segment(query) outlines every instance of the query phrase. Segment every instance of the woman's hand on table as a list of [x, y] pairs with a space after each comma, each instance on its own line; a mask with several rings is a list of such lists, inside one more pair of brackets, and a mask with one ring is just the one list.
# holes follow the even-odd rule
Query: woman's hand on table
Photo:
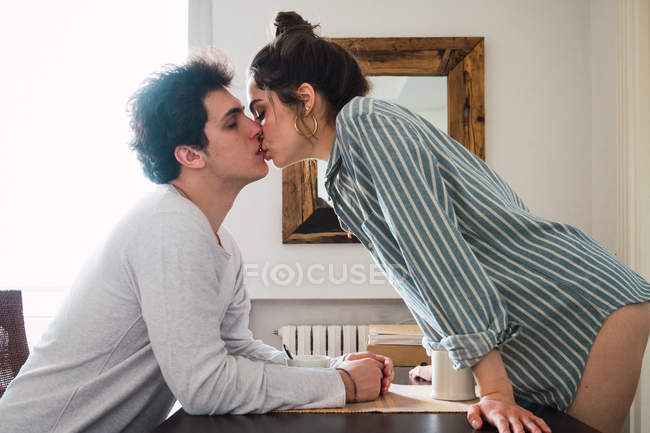
[[344, 356], [344, 361], [349, 361], [363, 359], [367, 358], [376, 360], [382, 363], [382, 367], [383, 377], [381, 381], [381, 394], [386, 394], [395, 376], [394, 366], [391, 358], [370, 352], [356, 352], [352, 353], [349, 353]]
[[551, 433], [551, 429], [547, 425], [544, 420], [536, 416], [531, 412], [517, 405], [514, 400], [514, 397], [507, 393], [498, 393], [488, 394], [481, 397], [479, 402], [471, 406], [467, 414], [467, 418], [473, 428], [477, 430], [482, 428], [484, 419], [490, 424], [496, 427], [499, 433], [522, 433], [526, 432], [533, 433]]
[[480, 401], [469, 408], [467, 418], [474, 429], [481, 429], [484, 419], [490, 424], [496, 427], [499, 433], [551, 433], [551, 430], [543, 420], [515, 403], [512, 385], [509, 380], [498, 349], [493, 349], [471, 368], [479, 388]]
[[417, 366], [409, 371], [409, 377], [414, 380], [418, 380], [431, 381], [432, 379], [432, 365], [425, 365], [423, 366]]

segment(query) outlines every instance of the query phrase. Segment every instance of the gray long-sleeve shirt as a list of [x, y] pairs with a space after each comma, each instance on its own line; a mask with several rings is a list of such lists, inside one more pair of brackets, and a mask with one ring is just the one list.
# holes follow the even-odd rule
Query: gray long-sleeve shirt
[[220, 246], [205, 215], [192, 203], [178, 194], [172, 186], [164, 185], [148, 196], [118, 224], [101, 249], [91, 258], [75, 281], [70, 294], [16, 378], [0, 400], [0, 429], [4, 432], [142, 432], [150, 430], [165, 419], [176, 398], [190, 414], [259, 413], [275, 409], [343, 406], [345, 402], [344, 384], [334, 369], [307, 369], [287, 367], [284, 353], [253, 339], [248, 326], [250, 303], [244, 287], [242, 259], [234, 240], [223, 227], [219, 230]]

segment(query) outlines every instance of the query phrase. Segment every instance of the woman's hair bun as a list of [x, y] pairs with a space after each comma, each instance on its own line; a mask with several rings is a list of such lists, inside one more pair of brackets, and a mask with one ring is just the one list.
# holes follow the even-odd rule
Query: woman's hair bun
[[309, 83], [320, 94], [324, 101], [326, 122], [334, 125], [336, 116], [345, 105], [356, 96], [366, 96], [370, 86], [354, 56], [342, 46], [319, 36], [314, 33], [315, 26], [306, 21], [294, 11], [278, 12], [275, 20], [276, 36], [271, 42], [259, 50], [252, 61], [249, 70], [257, 87], [262, 90], [273, 90], [277, 95], [279, 100], [293, 110], [295, 114], [301, 117], [304, 103], [297, 95], [297, 90], [302, 83]]
[[299, 14], [293, 11], [289, 11], [285, 12], [278, 12], [274, 24], [276, 27], [276, 31], [275, 35], [276, 37], [282, 34], [294, 31], [302, 31], [314, 35], [313, 31], [317, 26], [312, 25], [307, 21], [302, 18]]

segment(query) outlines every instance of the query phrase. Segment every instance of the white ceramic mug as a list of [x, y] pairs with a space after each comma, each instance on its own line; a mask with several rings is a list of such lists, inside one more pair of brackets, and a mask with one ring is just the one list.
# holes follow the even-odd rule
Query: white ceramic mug
[[294, 359], [287, 359], [287, 365], [293, 367], [321, 368], [328, 368], [330, 364], [329, 358], [325, 356], [311, 355], [294, 355]]
[[458, 401], [471, 400], [475, 398], [474, 379], [471, 368], [465, 368], [458, 370], [454, 370], [450, 359], [446, 350], [431, 350], [432, 382], [432, 397], [436, 399]]

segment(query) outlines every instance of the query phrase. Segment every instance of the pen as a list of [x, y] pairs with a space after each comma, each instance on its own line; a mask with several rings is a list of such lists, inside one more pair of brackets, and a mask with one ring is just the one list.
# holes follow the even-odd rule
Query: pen
[[283, 347], [288, 357], [293, 360], [294, 359], [291, 353], [286, 345], [287, 344], [283, 344]]

